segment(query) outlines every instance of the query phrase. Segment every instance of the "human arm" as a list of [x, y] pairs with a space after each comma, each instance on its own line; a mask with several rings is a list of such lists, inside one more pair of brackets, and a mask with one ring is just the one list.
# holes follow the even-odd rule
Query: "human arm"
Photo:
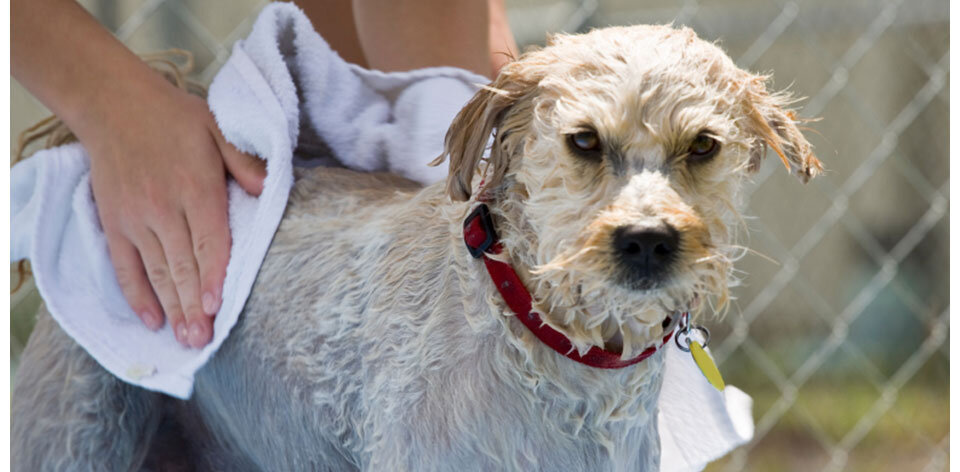
[[11, 7], [11, 66], [14, 77], [67, 124], [90, 154], [93, 192], [117, 277], [127, 301], [148, 327], [158, 330], [166, 316], [180, 342], [198, 348], [208, 343], [212, 335], [212, 319], [220, 304], [222, 284], [229, 255], [230, 237], [227, 221], [226, 172], [232, 174], [247, 192], [259, 193], [265, 171], [258, 160], [239, 152], [223, 139], [204, 101], [173, 86], [128, 50], [76, 3], [68, 0], [13, 0]]
[[507, 18], [504, 0], [488, 0], [489, 16], [489, 44], [490, 56], [494, 77], [498, 75], [499, 71], [503, 66], [517, 58], [519, 54], [518, 47]]
[[369, 67], [385, 71], [399, 71], [436, 66], [454, 66], [469, 70], [485, 76], [491, 76], [489, 29], [490, 10], [487, 1], [469, 0], [353, 0], [353, 7], [359, 40]]
[[314, 27], [343, 60], [363, 67], [389, 71], [401, 71], [433, 66], [455, 66], [474, 71], [489, 77], [495, 76], [501, 67], [518, 55], [518, 49], [507, 19], [504, 0], [454, 0], [389, 1], [377, 0], [300, 0], [298, 4], [311, 21]]

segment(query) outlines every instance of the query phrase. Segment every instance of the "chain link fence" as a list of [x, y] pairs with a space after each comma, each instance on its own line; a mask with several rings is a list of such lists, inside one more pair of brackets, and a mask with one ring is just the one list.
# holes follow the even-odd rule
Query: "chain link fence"
[[[948, 215], [949, 6], [947, 0], [827, 0], [607, 1], [507, 0], [509, 18], [520, 45], [543, 43], [546, 31], [581, 31], [614, 24], [669, 23], [693, 27], [703, 38], [716, 39], [743, 68], [775, 72], [776, 85], [803, 97], [801, 117], [818, 118], [808, 134], [828, 172], [804, 187], [768, 161], [749, 188], [750, 246], [755, 252], [739, 262], [746, 279], [729, 314], [713, 323], [713, 351], [728, 380], [755, 397], [756, 439], [708, 468], [715, 471], [906, 470], [940, 471], [949, 468], [949, 363]], [[196, 54], [196, 79], [207, 83], [229, 55], [229, 46], [247, 33], [264, 0], [209, 2], [201, 0], [86, 0], [81, 2], [123, 41], [139, 54], [177, 46]], [[13, 296], [13, 361], [29, 334], [32, 314], [39, 301], [34, 291], [22, 290]], [[16, 83], [11, 92], [13, 137], [47, 112]]]

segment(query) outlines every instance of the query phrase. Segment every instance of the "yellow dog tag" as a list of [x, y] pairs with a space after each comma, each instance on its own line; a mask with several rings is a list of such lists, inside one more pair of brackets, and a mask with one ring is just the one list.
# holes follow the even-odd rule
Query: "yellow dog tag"
[[690, 340], [689, 349], [695, 362], [698, 366], [703, 374], [711, 384], [719, 391], [723, 391], [725, 387], [722, 377], [716, 365], [710, 356], [705, 351], [699, 342]]

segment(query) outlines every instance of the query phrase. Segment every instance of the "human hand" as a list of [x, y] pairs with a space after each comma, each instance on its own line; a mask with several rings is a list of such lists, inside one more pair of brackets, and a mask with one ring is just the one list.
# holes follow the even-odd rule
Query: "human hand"
[[11, 70], [18, 81], [53, 111], [85, 146], [91, 158], [92, 187], [117, 277], [127, 301], [148, 327], [158, 330], [166, 316], [181, 344], [199, 348], [213, 337], [211, 316], [218, 311], [230, 246], [225, 171], [229, 172], [248, 193], [259, 194], [265, 174], [263, 162], [237, 150], [224, 140], [204, 101], [174, 86], [132, 53], [76, 2], [52, 0], [14, 0], [11, 4]]
[[162, 82], [129, 84], [139, 89], [119, 95], [133, 100], [105, 98], [101, 111], [90, 114], [93, 119], [75, 132], [91, 156], [92, 188], [118, 281], [129, 304], [147, 326], [155, 330], [163, 326], [164, 313], [178, 341], [185, 346], [200, 348], [212, 339], [212, 318], [219, 309], [231, 242], [227, 211], [226, 170], [249, 194], [260, 195], [265, 174], [264, 161], [240, 152], [225, 141], [204, 101], [169, 84]]

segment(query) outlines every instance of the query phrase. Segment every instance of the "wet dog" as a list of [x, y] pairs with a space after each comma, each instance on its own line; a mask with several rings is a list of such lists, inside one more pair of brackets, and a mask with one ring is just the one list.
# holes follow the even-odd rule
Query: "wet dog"
[[[657, 349], [677, 313], [726, 303], [741, 228], [739, 190], [769, 148], [804, 182], [822, 170], [783, 95], [767, 91], [766, 78], [740, 69], [716, 46], [698, 39], [691, 30], [660, 26], [634, 26], [553, 37], [546, 47], [523, 54], [466, 105], [447, 133], [448, 182], [423, 189], [396, 176], [324, 168], [299, 172], [289, 205], [237, 327], [215, 357], [198, 375], [193, 399], [183, 403], [121, 383], [99, 367], [43, 313], [23, 357], [14, 390], [12, 444], [15, 470], [127, 470], [174, 459], [202, 470], [656, 470], [660, 461], [656, 413], [664, 357]], [[512, 309], [486, 267], [506, 262], [527, 292], [538, 321], [531, 326]], [[496, 246], [464, 243], [464, 222], [483, 203], [484, 236], [497, 233]], [[602, 368], [587, 361], [592, 352], [624, 360], [623, 368]], [[168, 445], [171, 430], [188, 438], [182, 450]], [[566, 353], [545, 339], [565, 339]]]

